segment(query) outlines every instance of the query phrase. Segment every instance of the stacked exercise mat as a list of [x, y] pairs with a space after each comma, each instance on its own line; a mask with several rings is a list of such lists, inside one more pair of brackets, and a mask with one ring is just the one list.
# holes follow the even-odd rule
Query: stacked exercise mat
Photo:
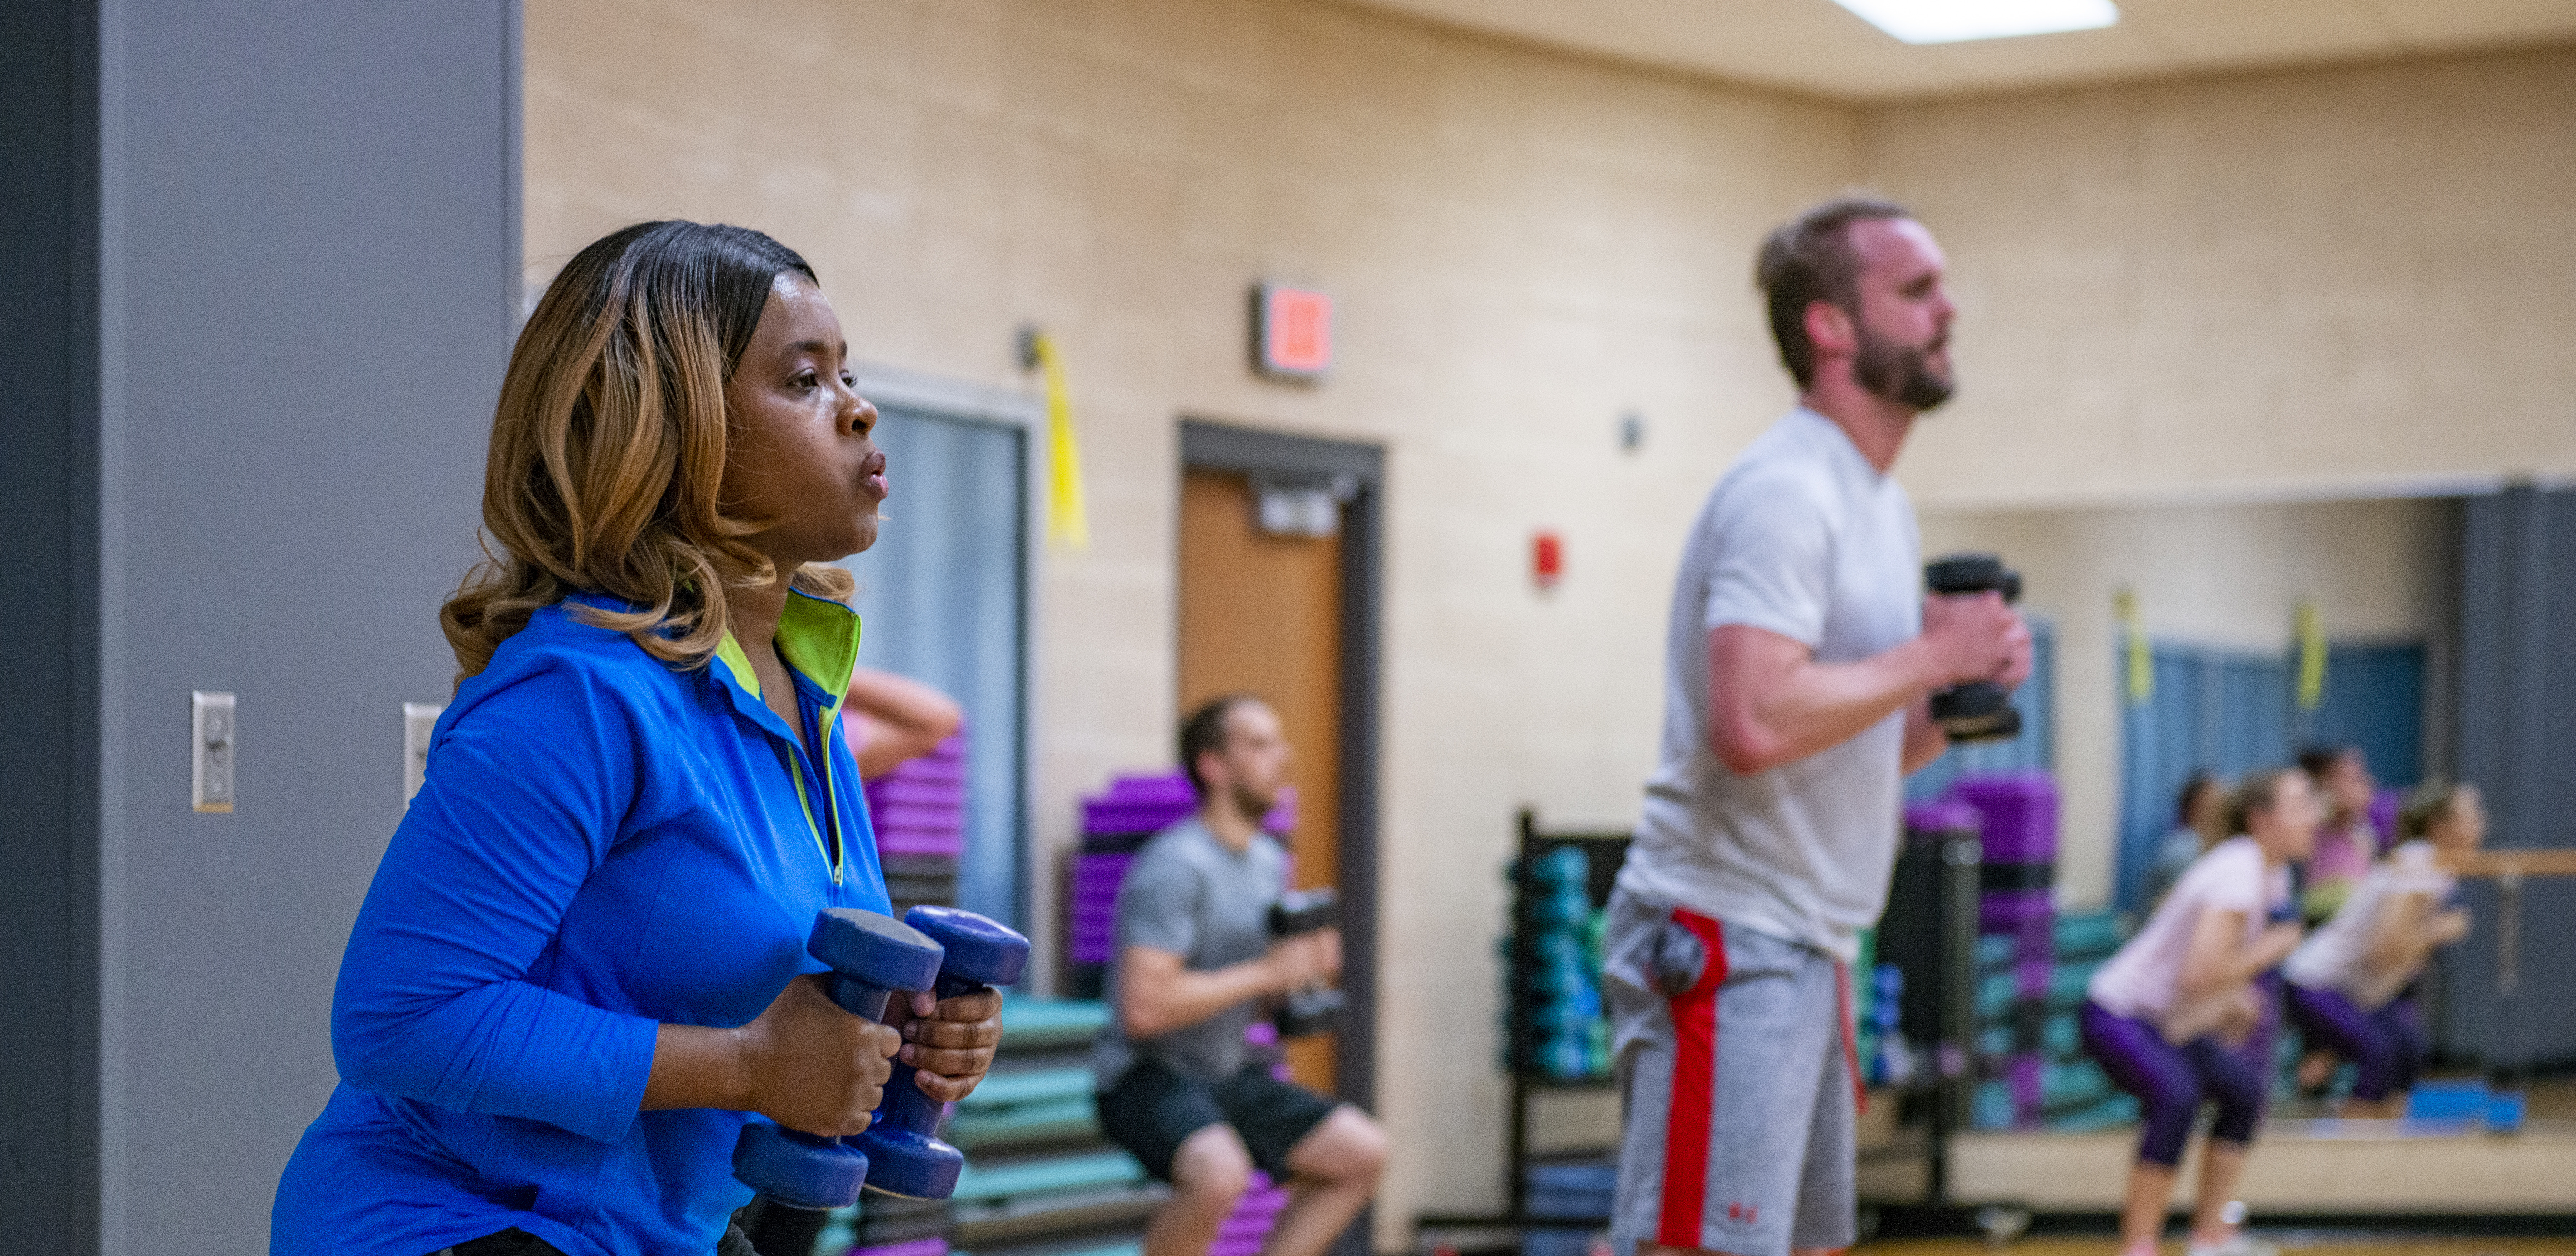
[[1557, 1083], [1605, 1080], [1610, 1070], [1609, 1033], [1600, 988], [1607, 897], [1625, 851], [1625, 839], [1545, 837], [1525, 832], [1521, 853], [1506, 872], [1513, 890], [1512, 929], [1499, 943], [1503, 981], [1502, 1064], [1516, 1076]]
[[2059, 1130], [2093, 1130], [2137, 1119], [2136, 1100], [2120, 1092], [2081, 1047], [2078, 1013], [2092, 975], [2124, 939], [2117, 915], [2107, 910], [2057, 917], [2051, 929], [2051, 958], [2045, 994], [2034, 1005], [2020, 996], [2018, 939], [2001, 934], [1983, 936], [1979, 948], [1980, 1056], [1987, 1060], [2036, 1058], [2038, 1101], [2035, 1113], [2012, 1084], [2017, 1078], [1990, 1080], [1976, 1094], [1976, 1124], [1985, 1128], [2042, 1126]]
[[[863, 787], [890, 898], [897, 917], [914, 905], [956, 906], [958, 867], [964, 844], [966, 800], [965, 735], [961, 730], [927, 754], [904, 763]], [[899, 1256], [936, 1256], [908, 1251]]]
[[2082, 1048], [2077, 1016], [2092, 976], [2126, 938], [2118, 914], [2107, 908], [2096, 911], [2058, 916], [2054, 926], [2055, 958], [2043, 1035], [2045, 1066], [2043, 1085], [2044, 1124], [2050, 1128], [2077, 1132], [2135, 1122], [2140, 1112], [2135, 1098], [2118, 1090], [2096, 1062]]

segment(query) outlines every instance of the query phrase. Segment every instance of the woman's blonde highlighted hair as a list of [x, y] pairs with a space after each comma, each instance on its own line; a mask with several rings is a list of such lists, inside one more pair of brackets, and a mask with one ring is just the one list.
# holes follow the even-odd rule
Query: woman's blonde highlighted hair
[[[489, 448], [482, 513], [485, 555], [439, 612], [462, 678], [477, 674], [535, 612], [575, 592], [602, 594], [636, 605], [633, 611], [575, 607], [582, 621], [626, 633], [651, 655], [682, 668], [704, 665], [728, 631], [727, 590], [775, 581], [773, 564], [743, 542], [759, 522], [726, 514], [719, 491], [732, 429], [724, 392], [781, 272], [816, 278], [802, 257], [761, 232], [737, 227], [664, 220], [624, 228], [582, 249], [553, 280], [517, 339], [503, 382]], [[849, 575], [836, 567], [808, 565], [794, 574], [795, 587], [840, 601], [852, 592]]]

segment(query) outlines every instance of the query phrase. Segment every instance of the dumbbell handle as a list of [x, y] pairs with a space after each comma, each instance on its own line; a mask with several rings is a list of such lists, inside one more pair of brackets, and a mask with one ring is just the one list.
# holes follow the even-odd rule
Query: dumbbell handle
[[843, 973], [824, 973], [829, 996], [836, 1005], [858, 1017], [873, 1022], [886, 1023], [888, 1005], [899, 992], [875, 986]]
[[[928, 1131], [936, 1128], [937, 1120], [944, 1103], [923, 1091], [916, 1080], [917, 1067], [902, 1060], [897, 1056], [873, 1124]], [[982, 988], [979, 983], [959, 979], [943, 974], [934, 984], [933, 995], [943, 1001]]]

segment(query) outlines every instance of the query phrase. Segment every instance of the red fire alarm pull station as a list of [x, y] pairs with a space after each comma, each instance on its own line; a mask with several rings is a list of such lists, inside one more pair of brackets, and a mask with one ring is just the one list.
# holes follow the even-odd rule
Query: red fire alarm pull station
[[1563, 570], [1562, 541], [1554, 531], [1541, 531], [1534, 536], [1532, 550], [1532, 571], [1535, 584], [1542, 590], [1552, 589], [1561, 578]]
[[1255, 370], [1267, 377], [1308, 383], [1322, 378], [1331, 363], [1331, 300], [1325, 293], [1262, 282], [1252, 292], [1252, 353]]

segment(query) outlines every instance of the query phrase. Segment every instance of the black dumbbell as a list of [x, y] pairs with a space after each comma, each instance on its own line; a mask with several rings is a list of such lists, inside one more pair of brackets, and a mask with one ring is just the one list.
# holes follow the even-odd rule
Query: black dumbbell
[[[1335, 988], [1314, 984], [1288, 993], [1273, 1019], [1280, 1038], [1287, 1039], [1332, 1031], [1346, 1002], [1343, 993]], [[1273, 938], [1291, 937], [1338, 925], [1338, 898], [1331, 887], [1287, 892], [1268, 909], [1268, 929]]]
[[[867, 1188], [880, 1193], [914, 1199], [945, 1199], [953, 1194], [963, 1166], [962, 1152], [934, 1136], [945, 1106], [921, 1090], [915, 1081], [915, 1068], [898, 1060], [885, 1089], [885, 1098], [868, 1130], [854, 1140], [869, 1159]], [[908, 910], [903, 921], [938, 942], [945, 951], [932, 992], [943, 1000], [981, 988], [1015, 985], [1020, 979], [1032, 948], [1025, 936], [984, 916], [959, 909], [924, 904]]]
[[[820, 912], [809, 936], [808, 952], [831, 969], [827, 981], [831, 999], [846, 1011], [869, 1020], [883, 1021], [888, 1000], [903, 992], [933, 988], [944, 961], [942, 944], [919, 930], [883, 914], [851, 908], [830, 908]], [[734, 1175], [765, 1197], [799, 1209], [833, 1209], [855, 1203], [871, 1166], [862, 1150], [840, 1139], [815, 1136], [756, 1118], [742, 1127], [733, 1156]]]
[[[2022, 722], [2018, 711], [2011, 706], [2009, 692], [1993, 682], [1976, 681], [1936, 691], [1930, 696], [1930, 714], [1954, 743], [2017, 738]], [[1926, 588], [1935, 595], [1950, 596], [1997, 592], [2007, 604], [2017, 602], [2021, 592], [2021, 577], [1994, 554], [1972, 553], [1949, 556], [1926, 565]]]

